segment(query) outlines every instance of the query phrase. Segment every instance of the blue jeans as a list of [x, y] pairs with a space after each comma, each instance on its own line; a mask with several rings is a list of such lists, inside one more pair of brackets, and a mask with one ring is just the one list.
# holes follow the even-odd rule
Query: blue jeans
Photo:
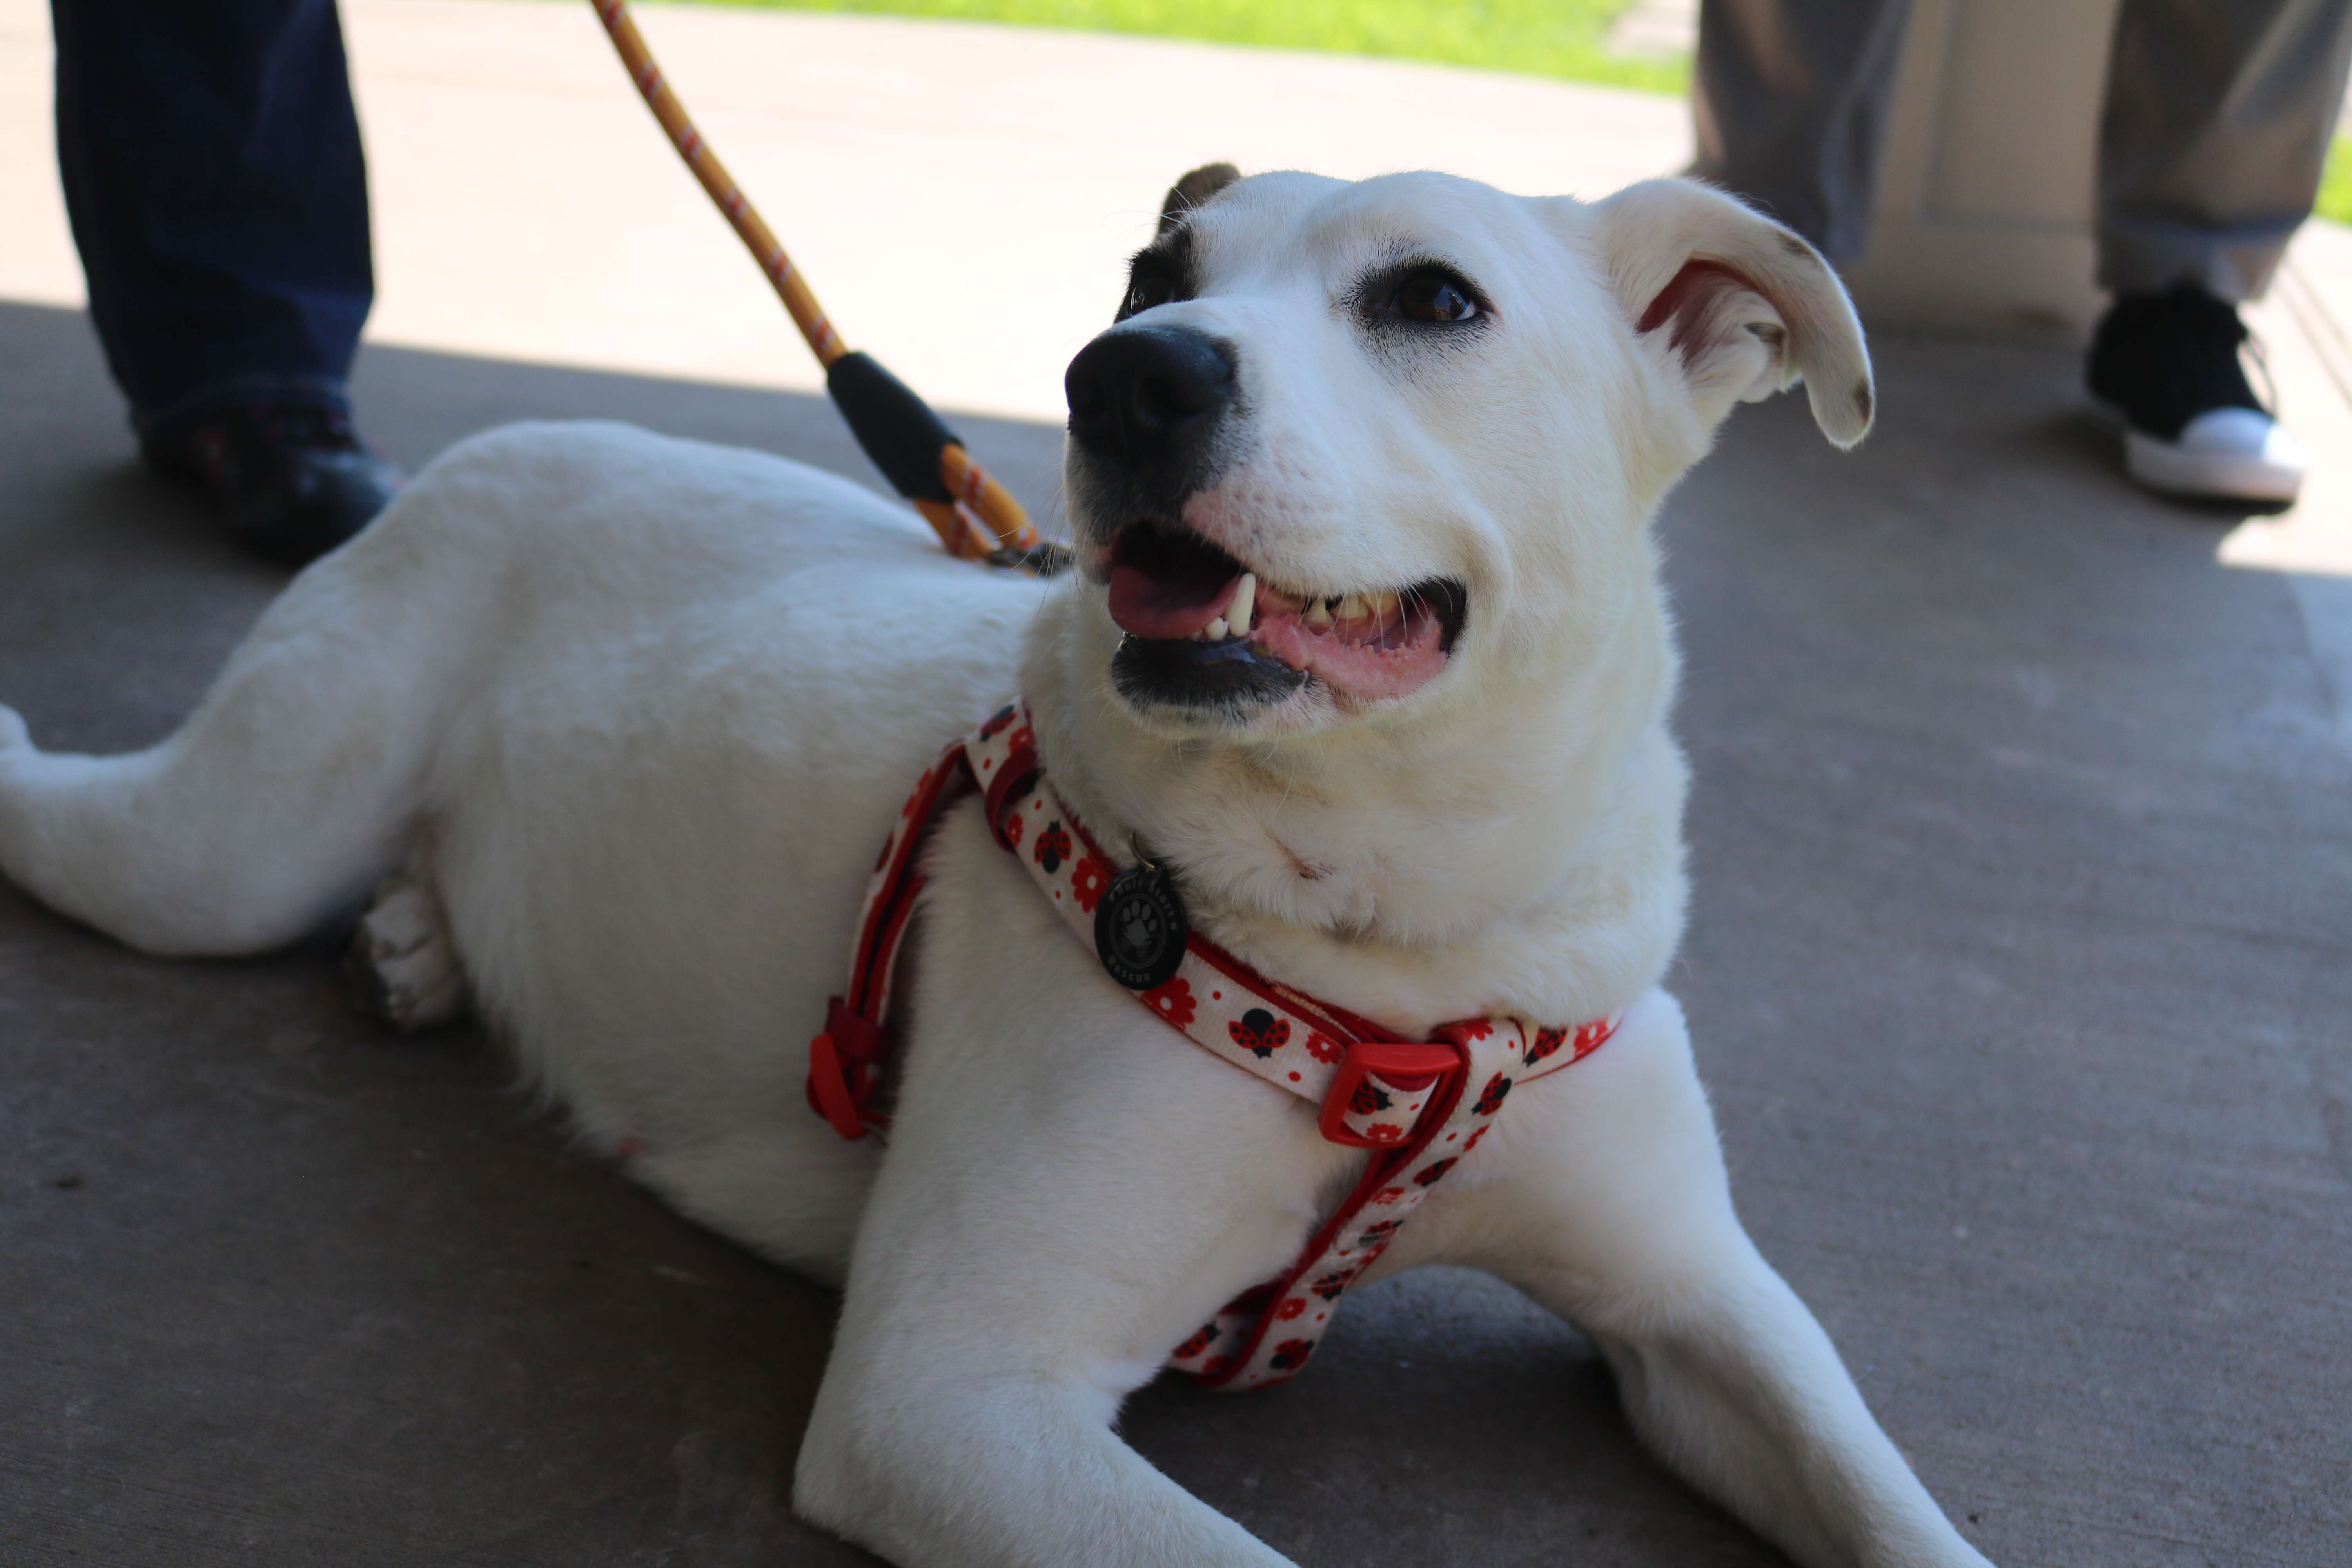
[[373, 290], [364, 165], [334, 0], [51, 0], [57, 50], [56, 107], [60, 168], [72, 228], [88, 281], [92, 320], [142, 440], [163, 440], [227, 405], [265, 401], [347, 408], [344, 385]]

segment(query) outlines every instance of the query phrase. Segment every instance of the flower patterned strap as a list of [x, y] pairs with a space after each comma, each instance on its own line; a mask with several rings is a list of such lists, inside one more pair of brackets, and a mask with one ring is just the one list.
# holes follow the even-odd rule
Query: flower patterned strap
[[[1194, 931], [1173, 977], [1136, 994], [1162, 1020], [1210, 1052], [1315, 1104], [1327, 1139], [1373, 1151], [1359, 1183], [1285, 1275], [1238, 1297], [1172, 1353], [1170, 1364], [1199, 1375], [1209, 1387], [1240, 1390], [1286, 1380], [1311, 1356], [1344, 1289], [1384, 1250], [1412, 1211], [1484, 1134], [1516, 1084], [1583, 1058], [1614, 1033], [1614, 1016], [1571, 1030], [1540, 1027], [1511, 1015], [1448, 1024], [1429, 1042], [1403, 1041], [1362, 1017], [1270, 980]], [[831, 999], [825, 1031], [812, 1040], [808, 1100], [847, 1139], [888, 1124], [874, 1106], [896, 953], [924, 883], [916, 858], [929, 823], [963, 795], [981, 792], [995, 841], [1017, 858], [1077, 934], [1092, 946], [1096, 910], [1120, 869], [1046, 783], [1024, 706], [1014, 701], [948, 749], [919, 782], [887, 841], [864, 900], [847, 995]]]

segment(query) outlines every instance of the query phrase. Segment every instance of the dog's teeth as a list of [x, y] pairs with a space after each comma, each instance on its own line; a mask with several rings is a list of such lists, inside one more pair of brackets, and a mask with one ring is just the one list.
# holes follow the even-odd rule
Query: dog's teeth
[[1203, 634], [1205, 640], [1213, 641], [1223, 640], [1230, 634], [1227, 621], [1221, 617], [1211, 622]]
[[1366, 614], [1366, 603], [1363, 595], [1357, 594], [1349, 594], [1339, 600], [1333, 611], [1334, 617], [1340, 620], [1347, 620], [1360, 617]]
[[1226, 620], [1234, 635], [1246, 635], [1252, 627], [1257, 582], [1253, 573], [1244, 573], [1227, 613]]
[[1306, 622], [1309, 626], [1319, 630], [1330, 626], [1332, 619], [1325, 599], [1318, 597], [1311, 601], [1306, 617]]
[[1368, 596], [1370, 612], [1385, 620], [1393, 612], [1399, 604], [1399, 595], [1394, 590], [1381, 590]]

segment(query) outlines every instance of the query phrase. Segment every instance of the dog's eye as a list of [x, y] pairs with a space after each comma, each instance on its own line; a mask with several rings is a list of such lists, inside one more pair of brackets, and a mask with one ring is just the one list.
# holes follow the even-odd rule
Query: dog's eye
[[1402, 281], [1396, 301], [1396, 310], [1410, 319], [1435, 322], [1456, 322], [1473, 319], [1480, 310], [1465, 287], [1455, 276], [1438, 268], [1427, 268], [1412, 272]]
[[1142, 311], [1169, 302], [1176, 297], [1175, 281], [1166, 274], [1154, 270], [1139, 272], [1131, 277], [1129, 289], [1120, 306], [1118, 319], [1122, 321]]

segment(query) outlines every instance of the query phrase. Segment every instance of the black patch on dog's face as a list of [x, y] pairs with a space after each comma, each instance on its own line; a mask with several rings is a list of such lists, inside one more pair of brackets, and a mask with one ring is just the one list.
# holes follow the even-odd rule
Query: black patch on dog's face
[[1180, 223], [1130, 258], [1129, 285], [1115, 316], [1114, 325], [1155, 306], [1194, 299], [1198, 292], [1198, 275], [1192, 235], [1189, 226]]

